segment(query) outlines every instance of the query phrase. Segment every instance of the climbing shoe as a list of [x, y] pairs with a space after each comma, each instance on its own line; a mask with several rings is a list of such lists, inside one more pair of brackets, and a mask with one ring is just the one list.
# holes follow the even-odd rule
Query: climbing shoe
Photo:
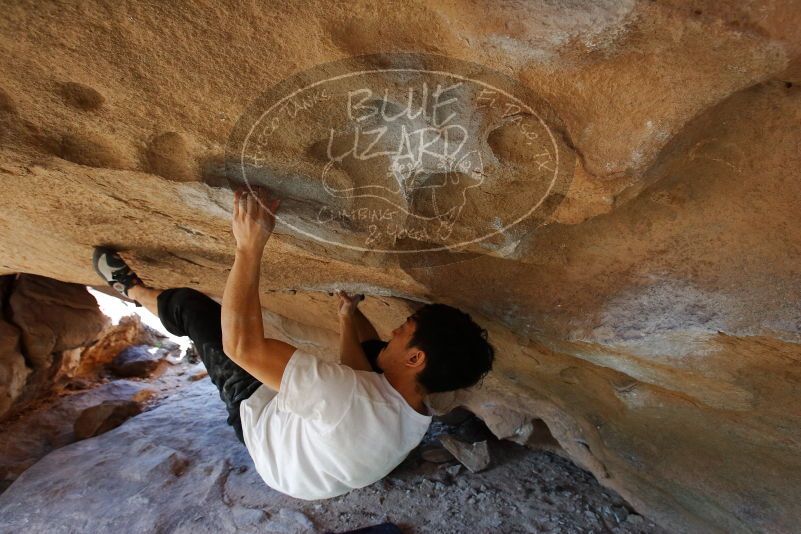
[[93, 255], [93, 265], [96, 272], [113, 288], [127, 297], [129, 289], [135, 285], [144, 285], [138, 276], [134, 273], [117, 252], [111, 249], [102, 247], [95, 247]]

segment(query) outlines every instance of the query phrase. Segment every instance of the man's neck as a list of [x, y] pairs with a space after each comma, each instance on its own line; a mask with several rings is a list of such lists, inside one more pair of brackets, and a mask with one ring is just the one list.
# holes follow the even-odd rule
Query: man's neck
[[412, 408], [423, 415], [429, 415], [427, 408], [424, 402], [424, 396], [418, 388], [416, 381], [411, 381], [405, 380], [401, 377], [385, 375], [391, 386], [395, 388]]

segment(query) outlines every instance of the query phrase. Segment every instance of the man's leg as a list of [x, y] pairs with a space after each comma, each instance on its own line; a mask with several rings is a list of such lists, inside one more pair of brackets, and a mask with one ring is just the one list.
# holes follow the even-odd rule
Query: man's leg
[[[175, 335], [182, 336], [190, 336], [209, 374], [210, 379], [217, 387], [228, 412], [227, 423], [233, 427], [239, 440], [244, 443], [239, 411], [240, 403], [251, 396], [262, 384], [234, 362], [224, 352], [222, 346], [221, 315], [221, 306], [206, 295], [189, 288], [177, 288], [160, 291], [156, 297], [158, 315], [166, 329]], [[131, 288], [132, 297], [136, 288]]]
[[155, 289], [146, 287], [142, 285], [135, 285], [128, 290], [128, 296], [138, 302], [149, 311], [158, 317], [159, 314], [157, 301], [158, 297], [162, 290]]
[[168, 289], [163, 291], [146, 287], [118, 254], [112, 249], [97, 247], [93, 255], [94, 269], [104, 280], [121, 293], [137, 301], [158, 316], [167, 330], [178, 336], [188, 336], [193, 342], [213, 382], [217, 387], [228, 411], [228, 422], [234, 429], [239, 440], [244, 442], [239, 411], [239, 404], [260, 387], [261, 383], [227, 357], [222, 349], [221, 306], [208, 297], [197, 291], [189, 288]]

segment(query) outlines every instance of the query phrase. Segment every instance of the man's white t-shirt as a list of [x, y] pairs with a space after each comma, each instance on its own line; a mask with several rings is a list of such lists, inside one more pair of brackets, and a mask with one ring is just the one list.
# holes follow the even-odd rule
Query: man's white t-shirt
[[257, 470], [268, 486], [293, 497], [308, 500], [330, 498], [370, 484], [389, 474], [422, 440], [433, 417], [416, 412], [382, 374], [369, 371], [357, 371], [343, 364], [327, 362], [297, 348], [286, 366], [278, 393], [263, 385], [239, 406], [245, 443]]

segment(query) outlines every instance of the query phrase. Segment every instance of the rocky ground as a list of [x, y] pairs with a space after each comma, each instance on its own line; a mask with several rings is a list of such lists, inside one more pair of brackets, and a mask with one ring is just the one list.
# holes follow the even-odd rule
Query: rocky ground
[[[98, 376], [71, 379], [59, 384], [51, 393], [36, 400], [19, 413], [0, 423], [0, 492], [4, 491], [25, 470], [50, 452], [78, 440], [75, 424], [79, 419], [87, 421], [86, 415], [106, 403], [110, 403], [135, 408], [134, 413], [153, 408], [183, 385], [207, 374], [202, 365], [187, 358], [173, 365], [163, 362], [166, 366], [158, 376], [121, 378], [103, 370]], [[89, 421], [96, 427], [109, 419], [95, 416]], [[115, 424], [118, 424], [130, 417], [130, 413]], [[94, 435], [101, 432], [89, 432]]]
[[[149, 388], [175, 392], [118, 427], [98, 436], [55, 449], [27, 470], [0, 496], [3, 531], [48, 532], [277, 532], [341, 532], [391, 520], [405, 533], [564, 532], [660, 532], [660, 528], [636, 513], [615, 493], [600, 486], [590, 474], [552, 452], [534, 451], [505, 440], [488, 439], [491, 462], [487, 469], [474, 474], [453, 459], [439, 463], [423, 460], [422, 452], [434, 448], [443, 432], [463, 438], [487, 432], [471, 417], [456, 425], [436, 419], [420, 446], [385, 479], [337, 498], [321, 501], [302, 501], [287, 497], [265, 486], [254, 469], [249, 456], [226, 425], [223, 406], [208, 378], [191, 380], [197, 370], [187, 363], [174, 366]], [[43, 411], [32, 410], [3, 429], [0, 442], [6, 444], [25, 433], [25, 424], [44, 413], [76, 418], [78, 410], [56, 409], [51, 403]], [[109, 383], [120, 389], [141, 390], [145, 383], [127, 380]], [[60, 405], [76, 405], [79, 395], [71, 395]], [[108, 384], [81, 395], [100, 396]]]

